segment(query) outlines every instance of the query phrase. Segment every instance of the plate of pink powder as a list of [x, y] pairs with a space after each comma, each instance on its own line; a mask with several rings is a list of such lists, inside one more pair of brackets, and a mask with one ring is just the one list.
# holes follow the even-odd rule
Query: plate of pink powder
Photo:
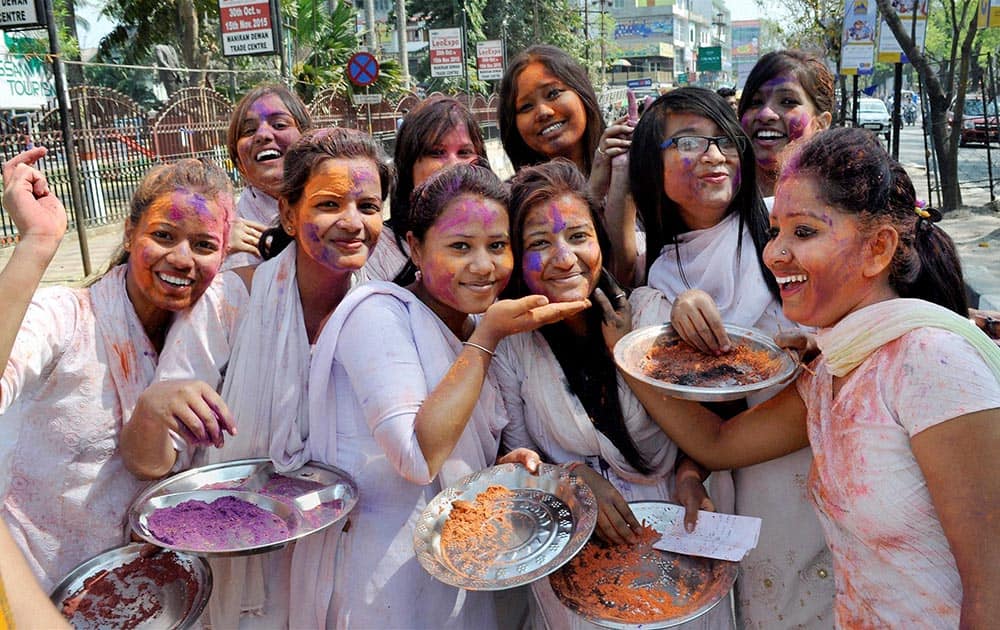
[[278, 472], [268, 458], [259, 458], [211, 465], [186, 471], [151, 486], [133, 502], [129, 512], [131, 528], [143, 539], [165, 548], [206, 556], [222, 556], [261, 553], [281, 547], [304, 536], [320, 531], [341, 521], [356, 504], [358, 496], [356, 484], [345, 472], [334, 467], [312, 462], [295, 471]]

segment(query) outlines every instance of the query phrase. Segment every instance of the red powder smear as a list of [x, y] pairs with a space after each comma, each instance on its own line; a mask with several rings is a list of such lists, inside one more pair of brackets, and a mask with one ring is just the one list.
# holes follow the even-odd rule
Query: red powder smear
[[258, 546], [286, 539], [290, 534], [287, 524], [279, 517], [253, 504], [236, 497], [223, 496], [209, 504], [198, 500], [184, 501], [174, 506], [155, 510], [148, 518], [148, 526], [151, 533], [160, 541], [188, 549], [212, 551]]
[[751, 349], [747, 344], [739, 344], [729, 352], [719, 356], [706, 355], [682, 340], [659, 336], [638, 366], [647, 375], [656, 379], [685, 386], [708, 387], [719, 387], [751, 384], [766, 380], [776, 374], [782, 365], [780, 358], [772, 356], [766, 349]]
[[[549, 577], [552, 588], [583, 614], [597, 618], [637, 624], [654, 622], [682, 617], [693, 611], [692, 605], [676, 605], [670, 594], [640, 586], [655, 583], [659, 577], [657, 570], [644, 560], [644, 556], [652, 551], [652, 544], [661, 537], [654, 529], [644, 523], [637, 545], [609, 545], [593, 540], [561, 570]], [[678, 599], [687, 600], [684, 582], [678, 582]]]
[[134, 351], [134, 348], [127, 346], [124, 347], [113, 342], [112, 348], [118, 359], [120, 367], [125, 378], [130, 378], [131, 371], [131, 355]]
[[508, 501], [514, 496], [511, 491], [501, 485], [491, 485], [471, 502], [459, 500], [454, 501], [448, 518], [443, 525], [441, 533], [441, 548], [455, 563], [468, 573], [484, 575], [496, 557], [510, 547], [513, 529], [509, 513], [503, 509], [502, 503]]
[[187, 595], [188, 609], [182, 611], [182, 616], [187, 616], [199, 587], [194, 575], [182, 565], [173, 552], [163, 552], [151, 558], [139, 557], [110, 571], [105, 570], [87, 579], [81, 588], [69, 596], [64, 603], [61, 611], [74, 627], [110, 627], [129, 630], [159, 616], [163, 608], [159, 595], [167, 589], [181, 589]]

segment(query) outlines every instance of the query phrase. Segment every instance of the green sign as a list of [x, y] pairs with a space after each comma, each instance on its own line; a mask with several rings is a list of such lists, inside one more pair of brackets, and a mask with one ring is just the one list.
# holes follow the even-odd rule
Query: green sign
[[722, 70], [722, 50], [721, 46], [710, 46], [708, 47], [698, 47], [698, 53], [696, 70], [701, 71], [718, 72]]
[[677, 76], [677, 81], [678, 85], [686, 85], [688, 82], [688, 77], [686, 73], [679, 73]]

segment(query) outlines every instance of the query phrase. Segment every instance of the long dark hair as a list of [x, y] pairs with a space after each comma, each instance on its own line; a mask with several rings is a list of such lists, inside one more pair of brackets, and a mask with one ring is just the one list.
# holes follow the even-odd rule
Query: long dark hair
[[[597, 429], [609, 438], [634, 469], [647, 474], [651, 469], [636, 446], [626, 428], [618, 392], [618, 375], [613, 359], [606, 346], [601, 329], [602, 315], [600, 307], [595, 303], [584, 314], [587, 324], [585, 337], [581, 340], [564, 322], [543, 326], [540, 331], [559, 363], [572, 391], [581, 402]], [[525, 221], [530, 210], [567, 194], [577, 197], [587, 205], [604, 259], [611, 257], [611, 242], [602, 220], [602, 207], [591, 194], [586, 179], [572, 162], [563, 158], [558, 158], [546, 163], [521, 169], [511, 181], [511, 238], [514, 266], [512, 281], [507, 290], [508, 297], [521, 297], [529, 293], [523, 278], [523, 238]], [[611, 299], [617, 290], [610, 287], [610, 274], [603, 270], [598, 287]]]
[[918, 210], [914, 187], [904, 168], [890, 156], [870, 131], [854, 128], [835, 128], [816, 134], [791, 155], [783, 169], [779, 181], [792, 176], [807, 176], [816, 184], [819, 195], [824, 202], [841, 210], [858, 216], [863, 230], [871, 230], [887, 223], [892, 225], [899, 235], [899, 242], [890, 266], [889, 284], [900, 297], [924, 299], [949, 309], [968, 318], [968, 303], [959, 259], [952, 239], [930, 219], [941, 217], [934, 211]]
[[605, 125], [596, 94], [584, 68], [564, 51], [556, 47], [547, 45], [535, 45], [521, 52], [509, 65], [500, 83], [497, 116], [502, 144], [515, 169], [548, 161], [548, 157], [539, 153], [528, 147], [517, 128], [516, 120], [517, 112], [516, 102], [518, 97], [516, 83], [522, 71], [533, 62], [540, 62], [557, 78], [578, 95], [584, 105], [587, 121], [584, 137], [584, 174], [589, 176], [596, 150]]
[[[683, 223], [677, 204], [668, 197], [664, 189], [664, 156], [660, 145], [665, 140], [668, 120], [672, 113], [688, 113], [704, 117], [712, 121], [721, 129], [723, 134], [736, 142], [740, 150], [739, 185], [726, 214], [739, 213], [740, 240], [745, 226], [753, 242], [759, 264], [768, 287], [775, 299], [780, 297], [776, 281], [763, 262], [763, 250], [769, 238], [769, 218], [767, 209], [759, 193], [756, 181], [756, 167], [751, 143], [736, 119], [730, 106], [721, 96], [710, 90], [694, 87], [687, 87], [674, 90], [657, 98], [640, 119], [633, 134], [629, 157], [630, 190], [645, 226], [647, 240], [646, 275], [666, 244], [678, 245], [678, 237], [690, 229]], [[739, 257], [740, 248], [735, 253]], [[683, 279], [683, 267], [680, 272]]]
[[796, 79], [812, 102], [817, 112], [828, 112], [832, 114], [835, 106], [835, 96], [834, 77], [824, 63], [816, 56], [798, 49], [786, 49], [767, 53], [758, 60], [747, 77], [737, 110], [738, 117], [742, 118], [743, 114], [749, 109], [755, 95], [764, 84], [781, 75], [790, 75]]
[[[362, 158], [369, 159], [376, 165], [380, 183], [380, 197], [384, 201], [387, 197], [394, 181], [394, 169], [380, 144], [367, 134], [348, 128], [337, 127], [319, 129], [306, 134], [293, 144], [285, 155], [281, 196], [282, 203], [293, 205], [299, 202], [310, 177], [319, 165], [329, 159], [343, 159]], [[294, 238], [286, 233], [280, 224], [263, 232], [257, 248], [265, 260], [276, 257]]]
[[245, 116], [252, 105], [258, 100], [264, 96], [272, 94], [278, 97], [286, 107], [302, 133], [306, 133], [312, 126], [312, 120], [307, 108], [300, 98], [285, 86], [280, 84], [263, 84], [254, 88], [240, 99], [235, 107], [230, 119], [227, 135], [227, 147], [230, 158], [241, 174], [246, 170], [240, 161], [237, 146], [240, 136], [240, 130]]

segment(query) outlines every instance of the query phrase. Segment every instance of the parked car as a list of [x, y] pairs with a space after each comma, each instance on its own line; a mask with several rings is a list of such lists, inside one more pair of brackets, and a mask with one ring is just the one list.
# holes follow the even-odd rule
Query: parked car
[[859, 103], [857, 121], [858, 126], [864, 128], [872, 130], [877, 134], [882, 134], [888, 140], [890, 136], [891, 128], [891, 117], [885, 105], [881, 100], [872, 98], [860, 98]]
[[984, 109], [982, 101], [975, 101], [966, 101], [965, 114], [963, 115], [962, 126], [960, 133], [960, 145], [963, 146], [974, 143], [979, 144], [984, 144], [988, 141], [995, 143], [1000, 141], [1000, 120], [996, 103], [988, 103]]

